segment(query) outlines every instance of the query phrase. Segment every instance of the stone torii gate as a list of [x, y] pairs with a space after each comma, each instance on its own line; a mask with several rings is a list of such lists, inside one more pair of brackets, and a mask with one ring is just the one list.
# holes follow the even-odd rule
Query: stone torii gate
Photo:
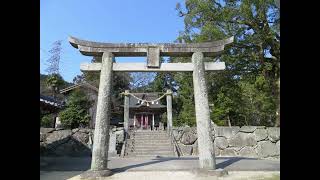
[[[216, 56], [224, 50], [225, 45], [233, 42], [233, 37], [226, 39], [217, 41], [201, 43], [161, 43], [157, 44], [153, 43], [104, 43], [81, 40], [74, 37], [69, 37], [69, 41], [72, 46], [76, 48], [84, 55], [102, 57], [102, 63], [89, 63], [81, 64], [80, 69], [83, 71], [96, 71], [100, 72], [100, 82], [98, 96], [96, 119], [92, 156], [91, 169], [88, 173], [94, 176], [106, 176], [111, 174], [111, 171], [107, 168], [109, 140], [110, 113], [111, 101], [110, 101], [112, 85], [112, 71], [135, 72], [148, 72], [173, 71], [178, 72], [189, 71], [193, 71], [193, 81], [195, 101], [195, 106], [198, 140], [199, 161], [200, 169], [207, 170], [212, 170], [216, 169], [215, 154], [212, 138], [212, 133], [208, 99], [205, 76], [204, 75], [205, 71], [225, 70], [225, 62], [204, 62], [202, 58]], [[160, 64], [160, 56], [183, 57], [192, 57], [192, 63], [164, 63]], [[147, 56], [147, 63], [116, 63], [114, 57], [122, 57], [128, 57]]]

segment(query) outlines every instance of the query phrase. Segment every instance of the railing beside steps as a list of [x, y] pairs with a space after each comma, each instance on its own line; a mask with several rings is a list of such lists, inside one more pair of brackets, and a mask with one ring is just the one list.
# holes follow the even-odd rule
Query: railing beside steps
[[129, 149], [128, 139], [131, 139], [129, 140], [133, 141], [132, 143], [132, 147], [130, 148], [133, 148], [132, 151], [134, 150], [134, 146], [135, 144], [134, 139], [136, 131], [136, 128], [130, 128], [129, 127], [128, 132], [124, 132], [124, 142], [121, 150], [121, 154], [120, 157], [124, 157], [128, 155], [128, 147]]
[[171, 143], [174, 149], [173, 150], [175, 155], [179, 156], [177, 157], [183, 156], [182, 152], [178, 144], [176, 139], [175, 138], [173, 134], [172, 129], [168, 131], [171, 141]]

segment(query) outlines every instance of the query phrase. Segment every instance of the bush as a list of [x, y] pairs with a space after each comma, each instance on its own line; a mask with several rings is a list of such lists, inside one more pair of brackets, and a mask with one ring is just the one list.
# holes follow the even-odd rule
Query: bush
[[70, 95], [67, 102], [66, 107], [64, 110], [59, 113], [59, 115], [61, 122], [62, 126], [66, 128], [77, 128], [80, 126], [86, 126], [89, 124], [90, 118], [88, 111], [89, 108], [91, 104], [86, 95], [86, 94], [79, 90], [74, 90]]
[[44, 115], [41, 119], [40, 126], [42, 127], [49, 128], [53, 127], [54, 122], [54, 118], [52, 114], [51, 116], [50, 114], [48, 115]]
[[59, 116], [63, 127], [68, 128], [76, 128], [80, 126], [87, 126], [89, 122], [90, 118], [89, 114], [87, 114], [85, 109], [82, 109], [78, 107], [76, 107], [70, 106], [72, 107], [68, 107], [64, 110], [59, 113]]

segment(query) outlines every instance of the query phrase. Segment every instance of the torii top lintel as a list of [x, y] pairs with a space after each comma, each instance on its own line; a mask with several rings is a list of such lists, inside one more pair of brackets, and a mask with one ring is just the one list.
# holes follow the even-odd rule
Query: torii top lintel
[[214, 54], [220, 52], [224, 50], [224, 46], [233, 42], [233, 35], [232, 37], [222, 40], [200, 43], [105, 43], [82, 40], [74, 37], [69, 37], [69, 41], [72, 46], [78, 49], [83, 55], [94, 56], [102, 56], [103, 52], [112, 52], [116, 56], [147, 56], [148, 50], [154, 48], [160, 50], [160, 56], [175, 56], [186, 57], [191, 56], [193, 52], [199, 51], [204, 53], [205, 56], [214, 56]]
[[143, 56], [147, 56], [148, 62], [148, 66], [153, 67], [151, 66], [158, 67], [159, 65], [159, 56], [184, 57], [190, 57], [195, 52], [202, 52], [205, 57], [210, 57], [214, 56], [218, 54], [224, 50], [225, 45], [229, 44], [233, 42], [234, 38], [233, 36], [229, 38], [221, 40], [209, 42], [199, 43], [106, 43], [81, 40], [77, 38], [69, 36], [69, 41], [72, 46], [78, 49], [83, 55], [90, 56], [94, 56], [101, 57], [104, 52], [110, 52], [116, 57], [125, 57], [132, 56], [130, 57]]

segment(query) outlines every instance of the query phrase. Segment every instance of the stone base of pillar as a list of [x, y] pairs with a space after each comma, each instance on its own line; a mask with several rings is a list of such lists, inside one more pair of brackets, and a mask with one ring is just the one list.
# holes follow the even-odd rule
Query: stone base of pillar
[[105, 177], [110, 176], [114, 173], [111, 170], [107, 169], [106, 170], [102, 170], [96, 171], [90, 170], [83, 172], [85, 173], [80, 174], [80, 179], [95, 179], [101, 177]]
[[108, 153], [108, 157], [117, 157], [118, 155], [117, 156], [117, 151], [109, 151]]
[[228, 175], [228, 171], [224, 170], [226, 169], [221, 169], [221, 168], [213, 170], [204, 169], [198, 168], [200, 169], [192, 169], [194, 170], [190, 171], [198, 176], [203, 177], [213, 176], [220, 177]]

